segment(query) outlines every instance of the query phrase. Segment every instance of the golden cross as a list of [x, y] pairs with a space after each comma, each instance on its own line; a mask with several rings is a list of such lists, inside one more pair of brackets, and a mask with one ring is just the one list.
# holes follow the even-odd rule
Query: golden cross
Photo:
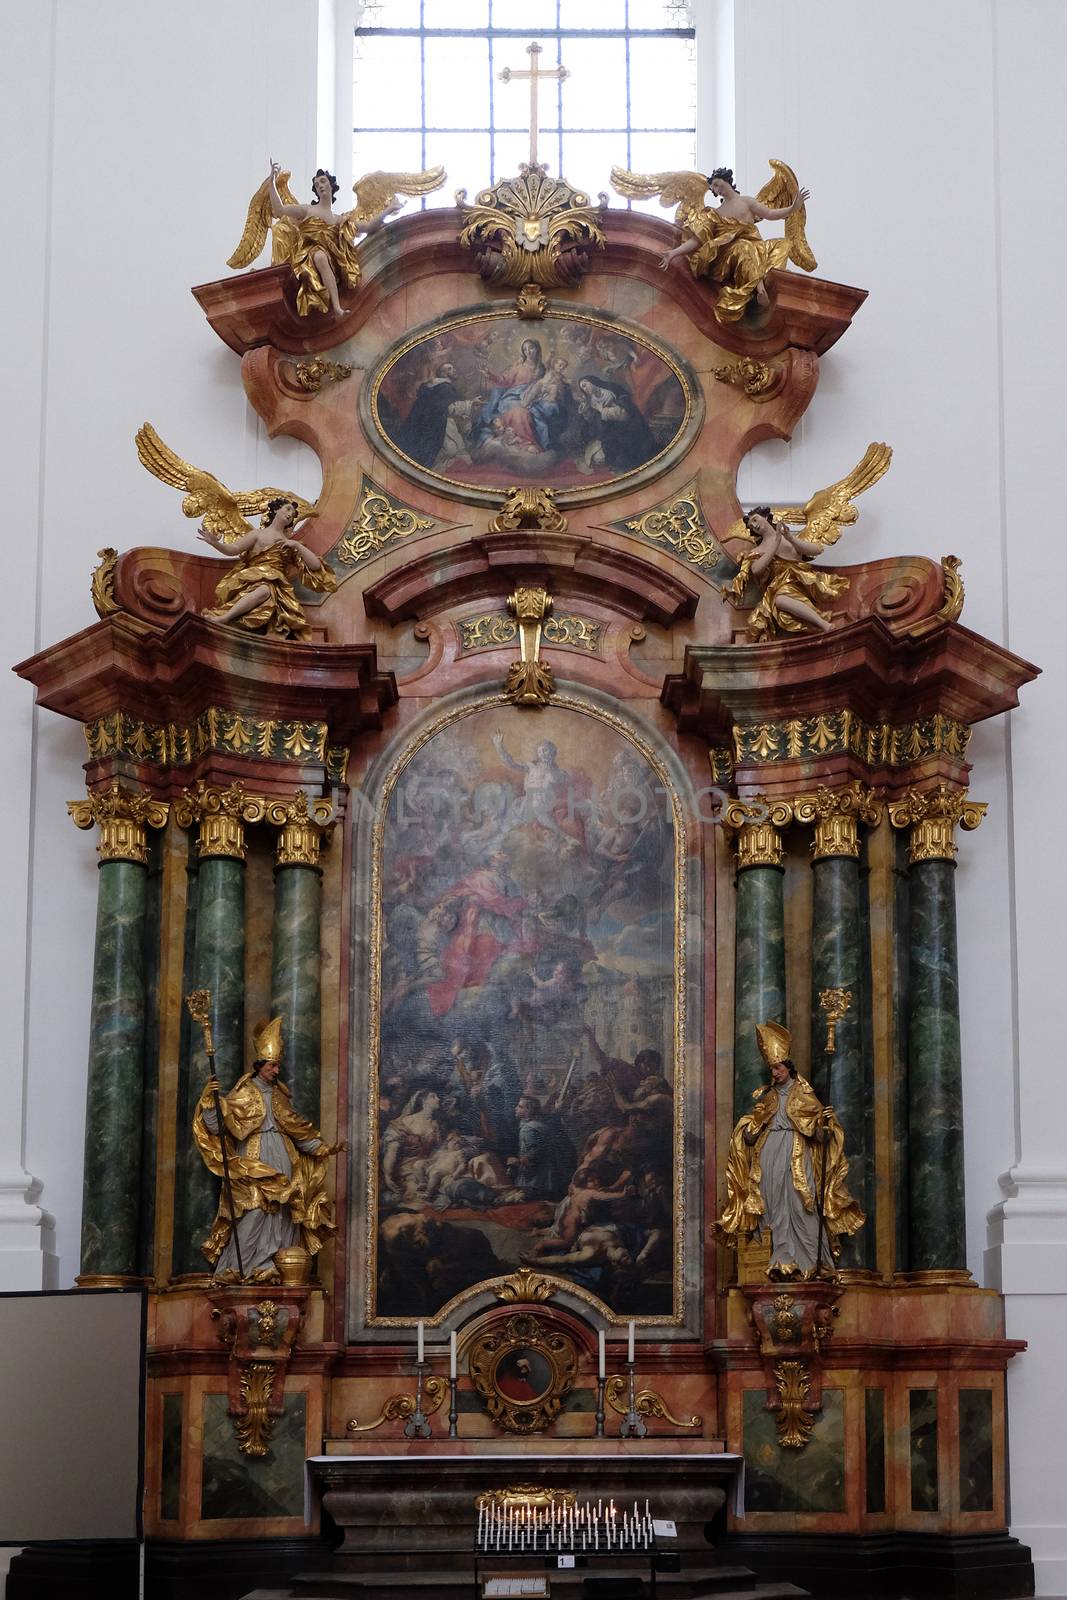
[[540, 79], [562, 81], [570, 74], [563, 66], [542, 70], [537, 67], [537, 58], [542, 52], [542, 47], [533, 41], [526, 50], [531, 59], [531, 68], [527, 70], [514, 70], [505, 66], [498, 75], [505, 84], [513, 80], [530, 79], [530, 166], [537, 164], [538, 102], [538, 83]]

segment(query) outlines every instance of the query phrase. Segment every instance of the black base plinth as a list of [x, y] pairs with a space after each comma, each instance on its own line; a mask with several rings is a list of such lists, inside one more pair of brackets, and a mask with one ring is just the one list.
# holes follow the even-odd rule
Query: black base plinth
[[[328, 1544], [320, 1538], [283, 1538], [258, 1540], [196, 1541], [147, 1541], [145, 1552], [145, 1595], [152, 1600], [237, 1600], [255, 1588], [282, 1586], [300, 1570], [322, 1564], [328, 1557]], [[32, 1545], [13, 1558], [7, 1580], [6, 1600], [136, 1600], [138, 1589], [138, 1545], [130, 1540]]]
[[763, 1580], [788, 1581], [810, 1591], [818, 1600], [862, 1596], [875, 1600], [1024, 1600], [1034, 1594], [1034, 1573], [1030, 1549], [1006, 1533], [959, 1536], [903, 1532], [880, 1535], [736, 1533], [717, 1541], [717, 1555], [721, 1561], [736, 1561], [752, 1568]]

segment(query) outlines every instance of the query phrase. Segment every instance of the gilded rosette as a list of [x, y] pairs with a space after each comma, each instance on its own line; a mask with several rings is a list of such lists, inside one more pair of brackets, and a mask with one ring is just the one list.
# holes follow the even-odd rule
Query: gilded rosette
[[129, 861], [143, 865], [147, 863], [149, 850], [147, 827], [160, 828], [166, 826], [170, 806], [142, 792], [133, 791], [114, 781], [106, 790], [90, 792], [86, 799], [66, 803], [68, 812], [77, 827], [87, 829], [95, 824], [99, 826], [100, 834], [97, 848], [102, 861]]
[[967, 800], [967, 790], [941, 783], [928, 790], [909, 790], [904, 797], [889, 803], [890, 823], [896, 828], [910, 827], [909, 848], [909, 865], [933, 859], [954, 862], [957, 854], [954, 833], [957, 825], [971, 832], [979, 826], [987, 811], [987, 804]]

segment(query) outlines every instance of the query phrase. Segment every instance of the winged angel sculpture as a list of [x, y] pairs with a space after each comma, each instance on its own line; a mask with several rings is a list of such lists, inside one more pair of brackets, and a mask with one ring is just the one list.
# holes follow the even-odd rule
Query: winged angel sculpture
[[[683, 231], [683, 241], [662, 257], [660, 265], [665, 271], [676, 257], [686, 256], [694, 277], [707, 277], [717, 288], [714, 310], [719, 323], [738, 322], [754, 297], [758, 307], [768, 304], [763, 280], [772, 268], [781, 268], [790, 260], [807, 272], [818, 266], [805, 237], [807, 189], [801, 189], [791, 168], [779, 159], [769, 162], [774, 175], [754, 198], [736, 190], [732, 169], [718, 168], [708, 177], [698, 173], [672, 172], [643, 176], [615, 166], [610, 179], [617, 192], [629, 198], [645, 199], [659, 196], [662, 205], [676, 207], [675, 222]], [[785, 237], [764, 241], [756, 223], [784, 219]], [[709, 188], [720, 202], [717, 210], [703, 205], [703, 198]]]
[[297, 312], [302, 317], [331, 309], [335, 317], [341, 317], [340, 285], [355, 289], [362, 275], [356, 249], [357, 236], [375, 231], [402, 206], [398, 195], [419, 196], [438, 190], [445, 182], [445, 169], [439, 166], [416, 173], [372, 172], [361, 177], [353, 187], [357, 205], [338, 216], [331, 207], [340, 189], [335, 176], [320, 167], [312, 181], [314, 200], [308, 206], [298, 203], [289, 186], [290, 174], [273, 161], [269, 175], [251, 199], [241, 240], [226, 264], [235, 269], [251, 266], [261, 253], [270, 230], [272, 241], [272, 264], [289, 263], [297, 280]]
[[[732, 583], [723, 589], [722, 598], [737, 607], [742, 606], [751, 579], [759, 582], [763, 592], [747, 623], [748, 638], [757, 643], [783, 633], [829, 631], [832, 615], [818, 606], [817, 600], [833, 598], [848, 589], [848, 577], [811, 568], [808, 564], [837, 541], [842, 528], [858, 521], [854, 498], [877, 482], [889, 468], [893, 450], [884, 443], [871, 443], [860, 463], [843, 479], [815, 493], [804, 506], [756, 507], [730, 527], [722, 541], [726, 553], [740, 564]], [[791, 525], [803, 528], [803, 534], [790, 532]]]
[[[293, 574], [305, 588], [327, 594], [337, 588], [335, 575], [319, 556], [301, 544], [294, 531], [298, 523], [317, 514], [314, 507], [297, 495], [271, 487], [248, 491], [230, 491], [217, 478], [183, 460], [163, 442], [152, 426], [146, 422], [136, 433], [137, 455], [146, 469], [163, 482], [186, 492], [182, 505], [185, 516], [202, 518], [197, 536], [222, 555], [238, 558], [216, 585], [215, 606], [202, 612], [208, 618], [255, 632], [301, 641], [310, 639], [310, 629], [292, 584]], [[260, 516], [259, 527], [252, 527], [246, 517]]]

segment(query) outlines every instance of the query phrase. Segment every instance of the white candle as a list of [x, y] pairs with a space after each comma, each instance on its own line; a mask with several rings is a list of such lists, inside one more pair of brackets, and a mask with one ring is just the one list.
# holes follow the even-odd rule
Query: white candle
[[635, 1323], [631, 1319], [628, 1324], [628, 1362], [633, 1363], [635, 1359]]
[[606, 1373], [605, 1331], [602, 1328], [598, 1334], [598, 1377], [604, 1380]]
[[454, 1380], [457, 1375], [457, 1337], [456, 1332], [454, 1329], [450, 1335], [450, 1378]]
[[417, 1361], [421, 1364], [424, 1360], [424, 1323], [420, 1320], [417, 1325]]

